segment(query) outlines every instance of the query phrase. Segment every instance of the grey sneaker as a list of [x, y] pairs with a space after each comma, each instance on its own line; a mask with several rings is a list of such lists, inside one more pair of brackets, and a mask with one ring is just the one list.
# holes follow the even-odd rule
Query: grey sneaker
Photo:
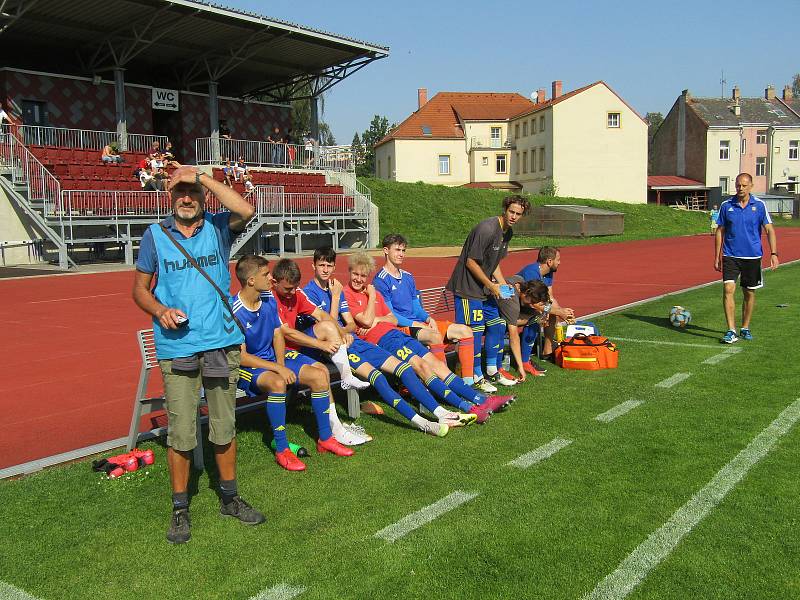
[[180, 544], [188, 542], [191, 537], [190, 529], [191, 525], [188, 509], [180, 509], [172, 511], [170, 526], [166, 536], [168, 541], [173, 544]]
[[224, 517], [232, 517], [236, 518], [246, 525], [257, 525], [266, 521], [265, 516], [257, 510], [253, 508], [239, 496], [235, 496], [229, 504], [220, 503], [220, 514]]

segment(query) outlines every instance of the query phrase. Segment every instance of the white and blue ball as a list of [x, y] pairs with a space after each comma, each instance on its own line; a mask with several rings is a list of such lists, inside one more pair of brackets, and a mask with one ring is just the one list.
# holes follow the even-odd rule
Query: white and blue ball
[[691, 321], [691, 312], [686, 308], [679, 306], [673, 306], [670, 311], [670, 317], [669, 315], [670, 322], [674, 327], [681, 328], [685, 328]]

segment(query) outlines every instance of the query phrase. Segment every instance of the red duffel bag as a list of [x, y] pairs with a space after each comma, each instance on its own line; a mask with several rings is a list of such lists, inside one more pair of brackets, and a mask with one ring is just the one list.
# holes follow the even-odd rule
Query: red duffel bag
[[567, 339], [559, 344], [555, 351], [556, 364], [566, 369], [595, 370], [617, 368], [618, 364], [618, 351], [615, 345], [608, 338], [601, 336], [579, 334]]

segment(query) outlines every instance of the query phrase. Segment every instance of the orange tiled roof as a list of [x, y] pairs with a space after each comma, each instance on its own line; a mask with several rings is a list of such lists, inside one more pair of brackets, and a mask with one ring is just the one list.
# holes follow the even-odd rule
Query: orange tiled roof
[[[423, 107], [412, 114], [377, 144], [382, 144], [392, 139], [464, 139], [464, 134], [460, 122], [466, 120], [505, 120], [534, 106], [530, 100], [516, 93], [486, 93], [440, 92], [431, 98]], [[423, 134], [423, 127], [430, 128], [430, 134]]]

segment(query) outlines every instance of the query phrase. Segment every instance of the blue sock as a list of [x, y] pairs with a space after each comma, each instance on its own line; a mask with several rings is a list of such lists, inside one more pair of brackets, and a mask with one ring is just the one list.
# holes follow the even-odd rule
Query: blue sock
[[276, 452], [280, 452], [288, 448], [288, 443], [286, 431], [286, 393], [270, 393], [267, 398], [266, 407], [266, 412], [271, 426], [276, 446]]
[[386, 378], [380, 371], [373, 369], [369, 374], [367, 379], [372, 386], [386, 403], [398, 411], [401, 415], [410, 420], [417, 414], [410, 405], [404, 400], [400, 396], [391, 386]]
[[449, 389], [462, 398], [476, 404], [481, 404], [486, 401], [486, 396], [477, 391], [465, 383], [458, 377], [452, 373], [444, 380], [444, 383]]
[[476, 380], [483, 378], [482, 364], [482, 348], [483, 344], [484, 326], [473, 327], [473, 336], [475, 348], [474, 359], [474, 364], [473, 368], [474, 378]]
[[503, 363], [498, 363], [498, 359], [506, 328], [505, 321], [501, 319], [493, 319], [487, 323], [485, 334], [486, 339], [485, 343], [486, 361], [487, 372], [492, 367], [496, 369]]
[[329, 393], [326, 391], [322, 392], [311, 392], [311, 405], [317, 421], [319, 433], [319, 439], [323, 441], [329, 439], [332, 435], [329, 418], [329, 411], [331, 410]]
[[521, 338], [521, 357], [524, 363], [530, 360], [536, 340], [538, 336], [538, 324], [533, 324], [531, 325], [527, 325], [523, 328], [523, 332]]
[[399, 366], [395, 369], [394, 374], [398, 377], [407, 388], [413, 397], [432, 413], [440, 406], [415, 374], [410, 364], [401, 362]]
[[458, 395], [450, 390], [440, 378], [433, 374], [425, 383], [426, 387], [437, 397], [449, 404], [460, 409], [463, 412], [468, 411], [472, 405], [464, 400]]

